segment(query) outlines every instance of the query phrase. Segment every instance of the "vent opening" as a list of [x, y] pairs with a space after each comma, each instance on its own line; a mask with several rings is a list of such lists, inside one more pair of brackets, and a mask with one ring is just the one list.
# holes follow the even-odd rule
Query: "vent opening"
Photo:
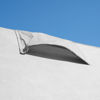
[[72, 62], [76, 63], [89, 65], [89, 64], [74, 53], [70, 50], [64, 47], [64, 46], [49, 44], [40, 44], [36, 45], [32, 45], [27, 47], [22, 50], [27, 51], [25, 54], [37, 56], [51, 59], [59, 60]]

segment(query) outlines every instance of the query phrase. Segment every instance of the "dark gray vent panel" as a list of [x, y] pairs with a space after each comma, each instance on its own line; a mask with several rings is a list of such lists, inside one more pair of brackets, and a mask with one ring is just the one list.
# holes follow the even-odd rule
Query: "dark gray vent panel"
[[27, 49], [26, 55], [27, 54], [36, 56], [52, 59], [59, 60], [72, 62], [81, 64], [85, 64], [88, 65], [88, 63], [75, 54], [75, 53], [68, 49], [64, 47], [59, 45], [47, 44], [37, 44], [39, 45], [35, 45], [29, 46], [23, 50]]

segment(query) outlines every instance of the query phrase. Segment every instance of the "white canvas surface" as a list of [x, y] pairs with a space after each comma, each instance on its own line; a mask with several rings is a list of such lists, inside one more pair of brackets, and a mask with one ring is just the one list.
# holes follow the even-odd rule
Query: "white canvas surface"
[[[25, 55], [21, 55], [19, 52], [18, 42], [16, 36], [15, 32], [23, 32], [23, 31], [0, 28], [0, 100], [100, 100], [100, 48], [81, 44], [72, 42], [73, 41], [66, 40], [51, 36], [48, 35], [43, 33], [37, 33], [32, 32], [34, 38], [30, 41], [32, 42], [28, 42], [30, 46], [31, 44], [32, 43], [36, 44], [41, 43], [47, 43], [58, 44], [64, 46], [68, 48], [74, 52], [80, 57], [89, 63], [89, 65], [74, 63], [67, 61], [63, 61], [44, 58], [35, 56]], [[31, 34], [27, 36], [31, 37]], [[26, 34], [28, 33], [27, 31]], [[28, 39], [27, 37], [26, 40]]]

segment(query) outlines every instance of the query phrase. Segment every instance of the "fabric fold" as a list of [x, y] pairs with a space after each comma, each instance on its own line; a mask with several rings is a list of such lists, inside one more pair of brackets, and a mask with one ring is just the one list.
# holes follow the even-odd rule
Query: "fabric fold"
[[74, 63], [89, 64], [83, 59], [83, 55], [82, 57], [81, 53], [77, 47], [76, 45], [75, 47], [75, 43], [71, 42], [72, 41], [65, 40], [51, 36], [46, 34], [40, 33], [35, 33], [23, 31], [16, 31], [17, 41], [18, 39], [19, 50], [20, 54], [26, 54], [42, 57], [46, 58], [60, 60], [65, 61], [76, 62]]

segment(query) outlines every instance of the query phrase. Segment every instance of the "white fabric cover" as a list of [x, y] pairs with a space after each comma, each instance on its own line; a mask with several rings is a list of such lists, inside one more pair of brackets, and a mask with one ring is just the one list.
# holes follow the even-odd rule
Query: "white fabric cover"
[[[85, 59], [90, 65], [79, 64], [75, 63], [68, 62], [43, 58], [35, 56], [25, 55], [21, 55], [19, 52], [18, 41], [16, 37], [16, 31], [17, 30], [13, 30], [2, 28], [0, 28], [0, 100], [100, 100], [100, 48], [96, 47], [89, 46], [76, 43], [66, 40], [61, 39], [56, 37], [45, 35], [47, 34], [39, 33], [34, 33], [33, 31], [31, 35], [30, 33], [23, 31], [17, 31], [19, 33], [24, 36], [22, 36], [25, 40], [28, 45], [40, 43], [50, 43], [59, 44], [65, 46]], [[23, 47], [23, 43], [21, 43], [22, 49]]]

